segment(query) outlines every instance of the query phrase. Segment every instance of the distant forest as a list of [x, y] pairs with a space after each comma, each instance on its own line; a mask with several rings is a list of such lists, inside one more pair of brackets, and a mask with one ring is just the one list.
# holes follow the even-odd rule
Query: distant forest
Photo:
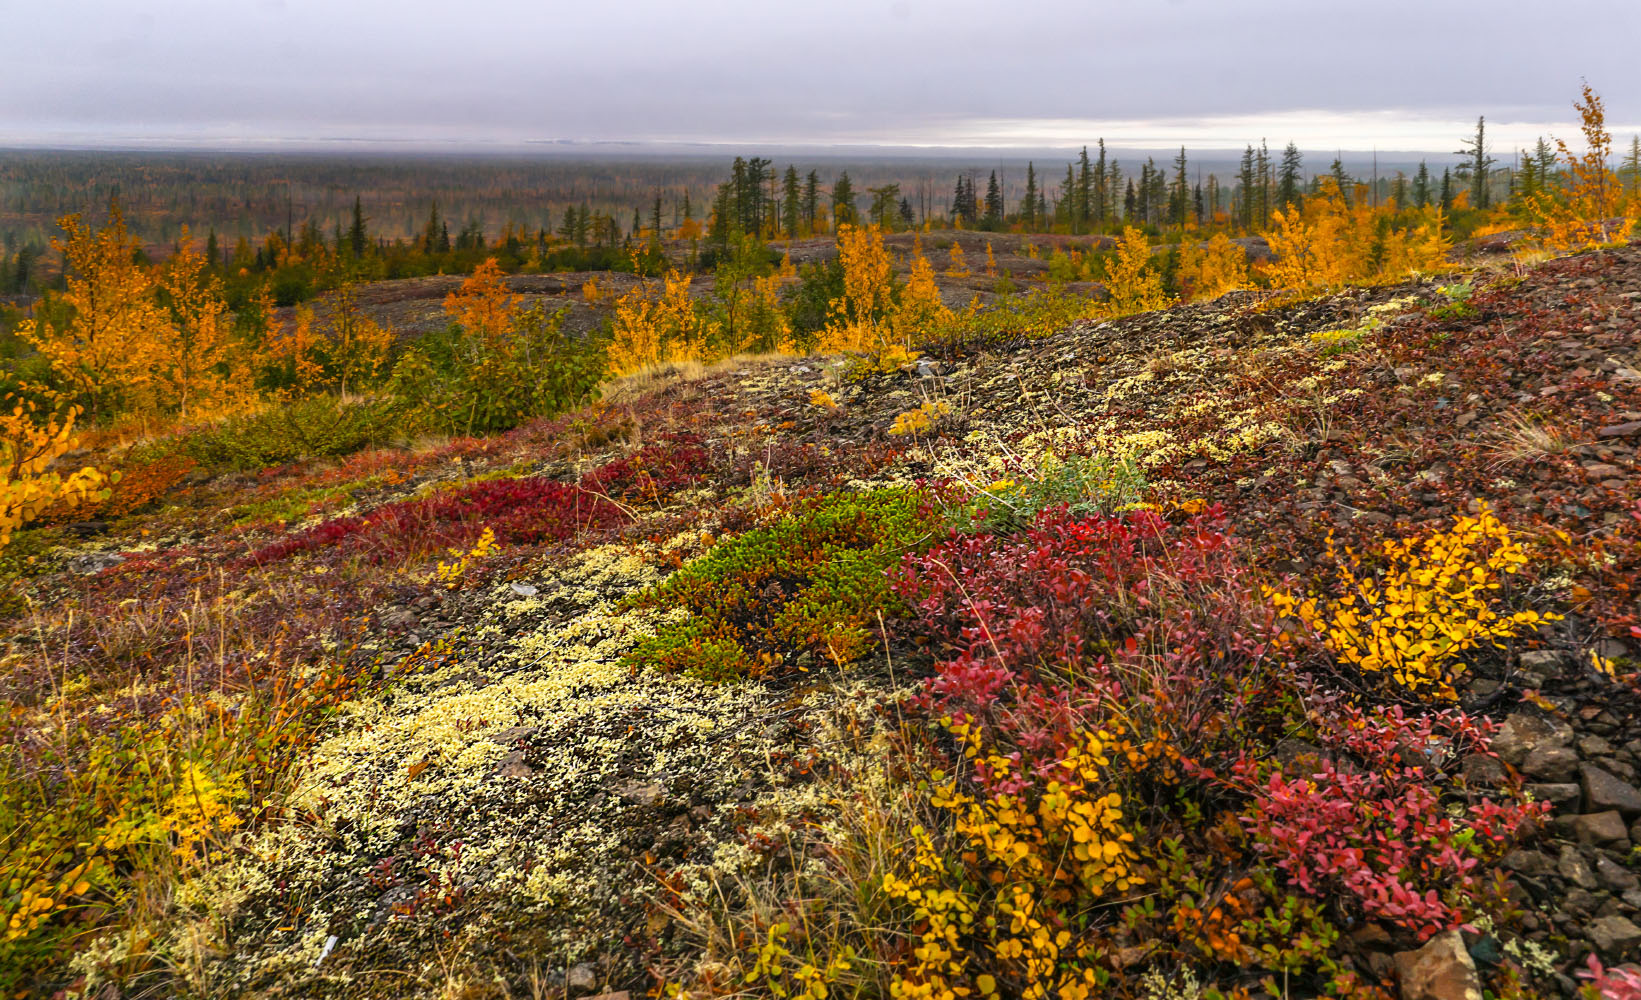
[[[292, 242], [306, 223], [329, 236], [349, 226], [356, 196], [376, 238], [413, 240], [423, 234], [433, 203], [455, 236], [465, 228], [493, 241], [506, 229], [553, 232], [561, 226], [567, 209], [608, 216], [630, 229], [636, 212], [647, 226], [659, 197], [664, 227], [675, 230], [688, 215], [704, 221], [732, 154], [697, 157], [586, 158], [563, 156], [541, 157], [359, 156], [193, 153], [10, 151], [0, 157], [0, 244], [11, 254], [24, 246], [47, 247], [61, 216], [79, 212], [95, 218], [118, 194], [131, 232], [154, 249], [170, 247], [185, 225], [201, 240], [213, 229], [226, 247], [242, 237], [255, 243], [274, 231], [286, 232]], [[1052, 210], [1067, 162], [1032, 164], [1025, 158], [972, 162], [960, 159], [811, 159], [791, 163], [805, 181], [812, 172], [828, 198], [840, 175], [849, 174], [864, 215], [875, 190], [893, 186], [918, 223], [949, 223], [965, 195], [981, 202], [994, 172], [1002, 212], [1021, 215], [1031, 169], [1033, 198]], [[1240, 166], [1234, 154], [1217, 151], [1191, 160], [1191, 183], [1229, 203]], [[1126, 152], [1109, 164], [1137, 182], [1172, 166], [1173, 155], [1139, 156]], [[1418, 164], [1385, 159], [1377, 164], [1379, 188], [1389, 197], [1398, 169], [1411, 177]], [[1274, 181], [1282, 151], [1248, 148], [1253, 171], [1263, 165]], [[1374, 165], [1352, 159], [1347, 168], [1362, 181], [1373, 181]], [[768, 158], [768, 182], [777, 183], [788, 163]]]

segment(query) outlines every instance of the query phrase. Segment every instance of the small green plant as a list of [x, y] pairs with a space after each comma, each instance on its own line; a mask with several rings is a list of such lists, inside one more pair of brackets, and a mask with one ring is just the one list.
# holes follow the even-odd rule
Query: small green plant
[[627, 662], [719, 681], [803, 670], [816, 661], [844, 665], [870, 650], [879, 615], [898, 608], [885, 572], [931, 538], [942, 521], [928, 494], [912, 489], [888, 489], [799, 501], [771, 523], [719, 544], [662, 584], [632, 599], [637, 607], [685, 609], [690, 617], [668, 626], [629, 655]]
[[1041, 510], [1063, 504], [1075, 515], [1114, 513], [1135, 507], [1143, 501], [1148, 486], [1142, 472], [1132, 461], [1099, 455], [1087, 456], [1074, 455], [1063, 459], [1052, 456], [1046, 457], [1028, 474], [998, 480], [990, 484], [970, 506], [979, 526], [994, 533], [1007, 534], [1021, 530], [1032, 522]]

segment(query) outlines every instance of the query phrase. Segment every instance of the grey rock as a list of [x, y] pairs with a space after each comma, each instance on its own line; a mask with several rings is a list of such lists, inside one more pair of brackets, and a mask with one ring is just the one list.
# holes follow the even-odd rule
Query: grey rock
[[1531, 875], [1546, 875], [1555, 872], [1555, 865], [1549, 856], [1541, 852], [1533, 850], [1518, 849], [1508, 853], [1499, 861], [1502, 867], [1520, 874]]
[[1563, 664], [1564, 658], [1562, 652], [1551, 650], [1533, 650], [1522, 653], [1519, 658], [1519, 662], [1522, 669], [1529, 670], [1542, 675], [1553, 674], [1559, 670]]
[[1564, 807], [1577, 802], [1580, 794], [1579, 785], [1569, 784], [1532, 784], [1525, 786], [1536, 800], [1547, 801], [1558, 807]]
[[1506, 762], [1518, 767], [1533, 750], [1541, 746], [1567, 746], [1572, 742], [1573, 731], [1564, 723], [1537, 715], [1522, 712], [1510, 715], [1495, 736], [1492, 747]]
[[1620, 894], [1641, 888], [1641, 880], [1636, 875], [1607, 856], [1597, 857], [1595, 865], [1596, 875], [1607, 889]]
[[1592, 735], [1581, 738], [1578, 742], [1578, 749], [1581, 754], [1588, 757], [1594, 757], [1608, 755], [1612, 753], [1614, 749], [1611, 743], [1601, 737]]
[[1576, 849], [1569, 845], [1564, 846], [1557, 861], [1557, 873], [1564, 879], [1586, 890], [1592, 890], [1598, 888], [1600, 884], [1592, 868]]
[[77, 574], [85, 576], [95, 575], [103, 570], [124, 562], [124, 557], [118, 553], [112, 552], [93, 552], [76, 556], [70, 559], [68, 563], [70, 570]]
[[651, 782], [628, 781], [615, 789], [617, 795], [627, 802], [646, 808], [655, 806], [665, 798], [665, 790], [661, 785]]
[[1619, 778], [1593, 765], [1585, 764], [1580, 767], [1580, 778], [1584, 799], [1584, 812], [1599, 812], [1615, 809], [1626, 817], [1633, 818], [1641, 815], [1641, 791]]
[[1585, 935], [1598, 952], [1608, 959], [1628, 957], [1641, 943], [1641, 928], [1624, 916], [1604, 916], [1591, 921], [1585, 931]]
[[1474, 963], [1465, 946], [1460, 931], [1452, 930], [1433, 938], [1418, 950], [1398, 953], [1394, 956], [1399, 979], [1402, 1000], [1481, 1000], [1482, 996], [1479, 979]]
[[533, 585], [516, 581], [512, 581], [509, 586], [512, 592], [518, 596], [527, 597], [535, 596], [539, 593], [538, 588]]
[[1476, 753], [1467, 755], [1462, 761], [1461, 772], [1466, 781], [1472, 784], [1495, 785], [1503, 783], [1507, 777], [1503, 762], [1491, 754]]
[[1629, 845], [1628, 832], [1618, 811], [1611, 810], [1572, 817], [1570, 822], [1572, 837], [1580, 843], [1601, 847], [1625, 848]]
[[1522, 773], [1541, 782], [1561, 784], [1573, 782], [1578, 776], [1579, 754], [1571, 748], [1564, 746], [1540, 746], [1530, 752], [1520, 766]]
[[585, 995], [590, 994], [598, 987], [597, 972], [596, 967], [589, 963], [580, 963], [568, 969], [566, 975], [566, 986], [571, 993], [577, 995]]

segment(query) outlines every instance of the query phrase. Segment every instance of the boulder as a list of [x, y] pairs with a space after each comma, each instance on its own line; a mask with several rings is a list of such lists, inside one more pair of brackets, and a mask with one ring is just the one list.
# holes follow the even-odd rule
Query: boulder
[[1395, 957], [1402, 1000], [1482, 1000], [1480, 982], [1475, 965], [1458, 930], [1451, 930], [1433, 938], [1420, 949], [1397, 953]]
[[1621, 816], [1615, 809], [1604, 812], [1581, 815], [1571, 818], [1571, 834], [1579, 843], [1603, 847], [1623, 848], [1629, 846], [1629, 835]]
[[1521, 773], [1537, 781], [1548, 783], [1570, 783], [1578, 777], [1579, 754], [1570, 747], [1547, 745], [1537, 747], [1527, 754], [1520, 767]]
[[1613, 915], [1593, 919], [1585, 930], [1586, 937], [1599, 953], [1608, 960], [1629, 957], [1641, 944], [1641, 928], [1627, 918], [1619, 915]]
[[1542, 746], [1568, 746], [1573, 740], [1573, 731], [1566, 724], [1534, 714], [1522, 712], [1510, 715], [1495, 736], [1491, 747], [1503, 759], [1514, 766], [1520, 766], [1532, 751]]
[[1616, 810], [1626, 817], [1633, 818], [1641, 814], [1641, 790], [1602, 769], [1585, 763], [1579, 769], [1584, 801], [1584, 812], [1589, 813]]

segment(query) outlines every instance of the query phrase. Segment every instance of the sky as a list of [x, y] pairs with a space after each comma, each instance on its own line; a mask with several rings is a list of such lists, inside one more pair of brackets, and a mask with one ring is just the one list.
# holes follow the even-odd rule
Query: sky
[[208, 0], [0, 0], [0, 20], [10, 38], [0, 80], [0, 146], [518, 150], [601, 144], [818, 147], [852, 146], [1064, 149], [1104, 139], [1117, 148], [1237, 149], [1265, 137], [1273, 147], [1451, 151], [1484, 114], [1496, 153], [1548, 134], [1577, 138], [1572, 105], [1584, 77], [1603, 95], [1620, 146], [1641, 129], [1641, 0], [1385, 0], [1348, 4], [1332, 0], [808, 0]]

